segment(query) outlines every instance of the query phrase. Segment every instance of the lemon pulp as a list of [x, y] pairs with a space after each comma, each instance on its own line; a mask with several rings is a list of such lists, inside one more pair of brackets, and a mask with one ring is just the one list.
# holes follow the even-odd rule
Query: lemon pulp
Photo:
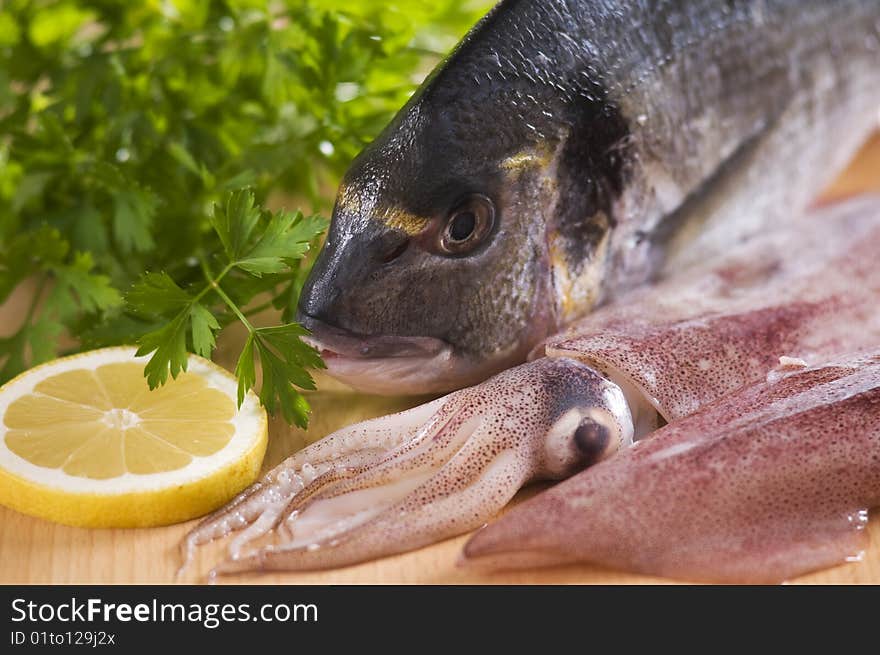
[[191, 462], [194, 456], [205, 456], [218, 451], [229, 442], [234, 430], [229, 420], [236, 413], [233, 401], [217, 390], [209, 388], [203, 379], [193, 373], [184, 373], [171, 383], [151, 392], [144, 381], [142, 367], [135, 363], [115, 363], [88, 370], [81, 369], [55, 375], [37, 384], [33, 393], [15, 400], [7, 410], [3, 421], [9, 429], [5, 437], [7, 447], [16, 454], [38, 466], [61, 469], [69, 475], [99, 479], [117, 477], [125, 473], [146, 474], [182, 468]]
[[143, 361], [129, 348], [111, 348], [51, 362], [21, 375], [0, 390], [0, 434], [0, 502], [20, 511], [75, 525], [110, 526], [155, 525], [178, 521], [202, 514], [222, 504], [256, 477], [266, 444], [266, 415], [251, 393], [239, 411], [235, 399], [235, 380], [227, 371], [193, 355], [186, 372], [152, 392], [143, 377]]

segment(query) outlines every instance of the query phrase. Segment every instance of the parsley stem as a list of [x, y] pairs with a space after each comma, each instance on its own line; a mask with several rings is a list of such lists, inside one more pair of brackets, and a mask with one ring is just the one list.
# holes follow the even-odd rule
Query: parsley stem
[[210, 291], [215, 291], [218, 295], [246, 327], [251, 334], [256, 333], [256, 328], [250, 323], [245, 315], [241, 311], [237, 305], [223, 290], [220, 285], [221, 280], [236, 266], [235, 262], [228, 263], [216, 277], [210, 269], [207, 262], [204, 257], [200, 255], [199, 260], [200, 266], [208, 283], [195, 297], [192, 302], [196, 303], [206, 294]]
[[215, 291], [218, 295], [246, 327], [251, 334], [255, 333], [256, 329], [248, 320], [236, 304], [223, 290], [220, 285], [221, 280], [235, 267], [236, 263], [232, 262], [226, 265], [216, 277], [214, 275], [204, 257], [200, 255], [199, 260], [200, 266], [205, 277], [208, 283], [194, 298], [192, 302], [194, 304], [210, 291]]
[[226, 265], [217, 276], [215, 276], [208, 265], [207, 261], [203, 255], [199, 255], [198, 259], [202, 272], [208, 283], [208, 286], [199, 293], [197, 298], [201, 298], [206, 293], [217, 286], [224, 277], [234, 268], [235, 264], [234, 262]]
[[197, 295], [193, 302], [196, 302], [207, 293], [212, 290], [216, 292], [224, 302], [236, 315], [251, 333], [255, 333], [257, 331], [241, 311], [237, 305], [223, 290], [220, 286], [220, 282], [225, 276], [230, 271], [235, 267], [236, 263], [232, 262], [226, 265], [216, 277], [213, 274], [209, 267], [207, 262], [203, 256], [199, 256], [200, 265], [205, 276], [208, 281], [208, 285]]
[[199, 258], [200, 267], [207, 282], [207, 284], [192, 300], [193, 304], [199, 301], [209, 292], [213, 290], [219, 291], [219, 284], [224, 277], [235, 267], [234, 263], [227, 264], [216, 277], [210, 269], [204, 257], [200, 255]]
[[255, 333], [256, 329], [249, 321], [234, 302], [222, 289], [219, 284], [215, 284], [214, 289], [227, 305], [236, 315], [239, 319], [246, 327], [251, 334]]

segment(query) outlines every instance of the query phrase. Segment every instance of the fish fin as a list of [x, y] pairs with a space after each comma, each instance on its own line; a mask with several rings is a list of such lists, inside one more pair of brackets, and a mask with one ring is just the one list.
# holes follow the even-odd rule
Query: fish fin
[[[721, 205], [732, 195], [732, 189], [745, 186], [745, 178], [754, 167], [754, 161], [760, 157], [768, 137], [772, 134], [780, 119], [778, 116], [761, 124], [755, 132], [743, 140], [706, 180], [686, 197], [679, 206], [661, 218], [659, 223], [649, 237], [651, 248], [658, 252], [678, 253], [690, 251], [690, 242], [705, 232], [705, 227], [722, 209]], [[680, 270], [680, 266], [657, 267], [657, 276], [664, 270]], [[734, 239], [728, 238], [724, 246], [729, 246]], [[705, 252], [700, 252], [700, 262], [705, 258]]]

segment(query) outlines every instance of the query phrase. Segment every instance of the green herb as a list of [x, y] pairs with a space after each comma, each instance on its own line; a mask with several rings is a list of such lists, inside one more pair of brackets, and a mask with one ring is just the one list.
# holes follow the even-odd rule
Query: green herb
[[[315, 387], [306, 369], [321, 366], [317, 353], [299, 340], [305, 331], [290, 321], [323, 221], [310, 215], [327, 213], [339, 176], [353, 156], [385, 125], [424, 73], [487, 8], [485, 0], [414, 2], [315, 0], [56, 0], [7, 0], [0, 4], [0, 304], [16, 292], [33, 297], [15, 333], [0, 340], [0, 382], [57, 354], [133, 341], [152, 356], [144, 372], [153, 387], [185, 367], [187, 351], [210, 356], [218, 331], [233, 322], [243, 324], [248, 334], [236, 369], [241, 393], [257, 384], [256, 359], [262, 371], [261, 398], [266, 407], [303, 426], [309, 409], [297, 390]], [[268, 306], [280, 311], [280, 327], [253, 325], [253, 315]], [[262, 207], [303, 206], [306, 214], [266, 210]]]
[[[215, 333], [221, 329], [220, 315], [225, 320], [224, 308], [246, 327], [248, 335], [237, 366], [239, 405], [247, 390], [255, 385], [254, 348], [260, 359], [264, 376], [260, 396], [263, 405], [272, 412], [279, 406], [287, 421], [306, 427], [308, 406], [294, 387], [314, 389], [314, 383], [306, 368], [322, 368], [323, 364], [316, 350], [300, 340], [308, 332], [295, 323], [261, 328], [253, 326], [242, 308], [264, 289], [282, 289], [271, 301], [277, 305], [288, 297], [287, 287], [296, 279], [298, 262], [327, 225], [325, 219], [280, 211], [274, 214], [255, 207], [252, 191], [231, 192], [225, 206], [215, 206], [211, 223], [223, 246], [223, 252], [216, 255], [213, 263], [203, 256], [198, 259], [205, 283], [191, 292], [183, 290], [167, 273], [147, 273], [127, 292], [126, 303], [132, 313], [165, 320], [162, 325], [140, 337], [138, 355], [153, 354], [144, 371], [150, 387], [156, 387], [186, 368], [189, 350], [209, 358], [215, 346]], [[211, 265], [223, 267], [214, 273]]]

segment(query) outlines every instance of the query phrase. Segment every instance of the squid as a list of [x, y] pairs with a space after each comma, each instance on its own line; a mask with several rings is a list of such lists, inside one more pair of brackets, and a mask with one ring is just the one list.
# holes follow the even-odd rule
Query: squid
[[536, 480], [568, 479], [517, 507], [477, 533], [464, 547], [464, 565], [503, 567], [544, 565], [581, 560], [653, 574], [708, 581], [776, 581], [855, 557], [863, 545], [867, 509], [880, 500], [880, 332], [880, 198], [867, 197], [818, 208], [803, 218], [737, 244], [723, 257], [693, 264], [656, 284], [634, 290], [539, 345], [527, 363], [413, 409], [346, 427], [293, 455], [223, 509], [205, 519], [186, 536], [186, 550], [218, 538], [229, 538], [229, 558], [217, 567], [218, 574], [257, 570], [308, 570], [342, 566], [416, 548], [482, 527], [496, 516], [523, 486]]

